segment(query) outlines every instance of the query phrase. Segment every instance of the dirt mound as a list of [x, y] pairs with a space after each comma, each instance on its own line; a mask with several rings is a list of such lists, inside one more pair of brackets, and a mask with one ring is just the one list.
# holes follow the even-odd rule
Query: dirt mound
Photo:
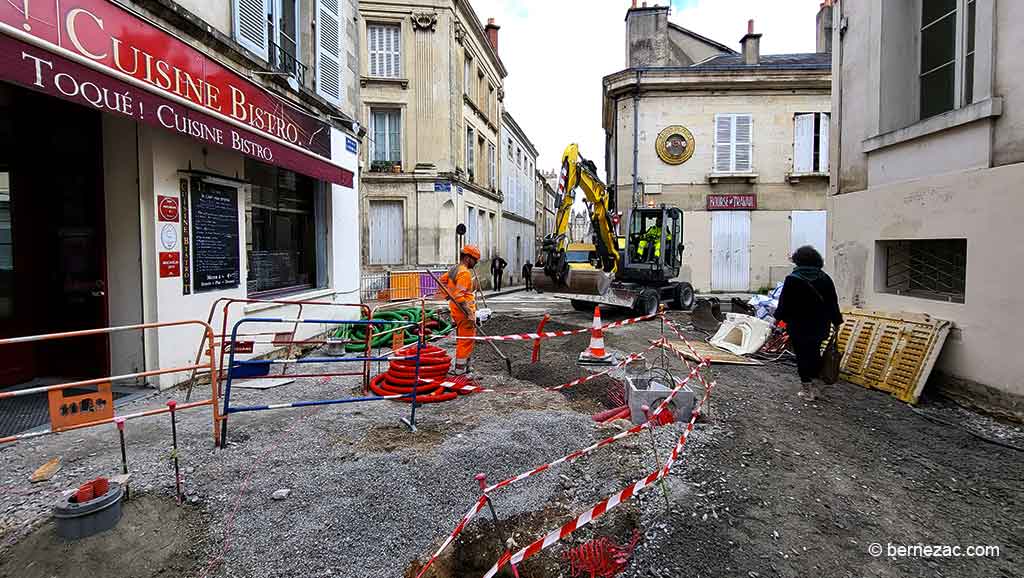
[[205, 533], [205, 523], [200, 515], [188, 506], [177, 507], [172, 497], [159, 495], [133, 495], [131, 500], [123, 503], [123, 515], [117, 526], [108, 531], [76, 541], [67, 541], [57, 535], [53, 521], [46, 523], [8, 550], [0, 563], [0, 576], [21, 578], [88, 577], [111, 576], [137, 578], [192, 575], [202, 555], [193, 547]]

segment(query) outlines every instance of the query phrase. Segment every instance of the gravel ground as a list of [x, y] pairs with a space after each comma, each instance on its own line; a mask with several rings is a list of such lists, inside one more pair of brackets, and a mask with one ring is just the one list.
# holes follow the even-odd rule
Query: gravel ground
[[[173, 508], [173, 477], [168, 416], [135, 420], [127, 426], [133, 495], [120, 526], [112, 532], [69, 545], [55, 539], [47, 510], [62, 491], [94, 476], [118, 473], [119, 453], [115, 427], [96, 428], [0, 447], [0, 576], [349, 576], [361, 578], [412, 576], [479, 494], [472, 475], [485, 471], [493, 483], [617, 432], [616, 426], [596, 426], [588, 414], [603, 408], [609, 379], [571, 393], [538, 391], [582, 375], [572, 363], [588, 339], [585, 335], [544, 343], [541, 364], [528, 366], [530, 343], [508, 342], [498, 345], [515, 360], [512, 378], [488, 346], [478, 344], [475, 369], [485, 386], [538, 392], [523, 396], [475, 395], [417, 410], [418, 432], [412, 435], [397, 421], [409, 413], [405, 404], [377, 403], [233, 415], [227, 450], [213, 450], [208, 410], [182, 412], [178, 427], [188, 500], [184, 508]], [[700, 421], [665, 488], [651, 488], [522, 567], [523, 577], [570, 576], [563, 555], [568, 547], [602, 535], [624, 544], [636, 528], [643, 536], [624, 574], [627, 578], [691, 576], [955, 576], [1021, 576], [1024, 527], [1024, 455], [983, 441], [960, 428], [930, 421], [889, 396], [847, 384], [830, 387], [823, 401], [808, 405], [796, 398], [795, 370], [780, 364], [760, 367], [719, 366], [711, 372], [718, 383], [708, 419]], [[638, 436], [493, 496], [502, 527], [521, 547], [654, 468], [650, 435]], [[501, 554], [500, 540], [486, 508], [430, 573], [435, 577], [478, 576]], [[997, 545], [1001, 555], [983, 558], [876, 558], [868, 554], [869, 543]], [[306, 379], [270, 391], [233, 391], [238, 403], [341, 397], [354, 393], [357, 383]], [[1023, 430], [927, 398], [919, 410], [1004, 442], [1020, 444]], [[659, 333], [653, 323], [606, 333], [608, 347], [636, 352]], [[497, 317], [486, 327], [493, 334], [534, 330], [538, 319]], [[25, 481], [34, 469], [56, 455], [65, 466], [51, 481], [31, 486]], [[662, 459], [683, 428], [675, 423], [653, 434]], [[548, 324], [550, 329], [589, 325], [587, 314], [570, 314]], [[84, 552], [105, 554], [105, 566], [88, 566]], [[162, 405], [163, 395], [132, 404], [131, 410]], [[284, 501], [272, 500], [271, 493], [285, 487], [292, 492]]]

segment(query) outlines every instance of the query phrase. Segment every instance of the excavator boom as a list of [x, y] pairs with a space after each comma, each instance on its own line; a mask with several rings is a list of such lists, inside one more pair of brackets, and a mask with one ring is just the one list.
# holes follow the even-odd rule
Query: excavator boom
[[[543, 268], [534, 269], [533, 283], [540, 290], [566, 291], [579, 294], [602, 295], [606, 292], [620, 265], [620, 257], [609, 207], [609, 197], [607, 188], [597, 175], [594, 164], [580, 155], [578, 145], [574, 143], [568, 146], [563, 153], [558, 185], [558, 204], [554, 231], [544, 238], [542, 249], [544, 263]], [[571, 210], [576, 198], [576, 189], [582, 190], [590, 213], [594, 236], [594, 244], [599, 263], [598, 267], [585, 263], [569, 263], [566, 257]]]

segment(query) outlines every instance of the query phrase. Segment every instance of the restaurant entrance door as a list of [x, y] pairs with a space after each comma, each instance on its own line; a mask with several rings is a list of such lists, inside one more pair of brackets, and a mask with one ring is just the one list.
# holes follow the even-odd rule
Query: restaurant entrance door
[[[108, 319], [106, 292], [106, 244], [103, 182], [101, 117], [99, 112], [0, 82], [0, 338], [106, 327]], [[0, 347], [0, 387], [27, 382], [39, 377], [94, 377], [109, 375], [110, 359], [109, 338], [104, 335]]]

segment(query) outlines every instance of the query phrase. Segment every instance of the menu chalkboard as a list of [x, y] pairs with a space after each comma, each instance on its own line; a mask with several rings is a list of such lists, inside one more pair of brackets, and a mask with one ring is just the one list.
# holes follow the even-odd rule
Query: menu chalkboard
[[190, 206], [192, 219], [192, 233], [193, 289], [197, 292], [239, 287], [240, 280], [238, 196], [237, 188], [204, 182], [193, 181]]

